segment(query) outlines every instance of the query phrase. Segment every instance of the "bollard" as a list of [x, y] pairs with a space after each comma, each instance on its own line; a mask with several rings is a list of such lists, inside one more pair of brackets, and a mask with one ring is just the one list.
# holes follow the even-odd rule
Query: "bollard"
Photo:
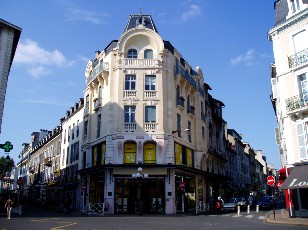
[[250, 205], [247, 205], [247, 213], [250, 213]]
[[23, 215], [22, 214], [22, 206], [19, 206], [19, 216]]
[[256, 205], [256, 212], [259, 212], [259, 205]]
[[237, 206], [237, 214], [240, 215], [240, 206]]

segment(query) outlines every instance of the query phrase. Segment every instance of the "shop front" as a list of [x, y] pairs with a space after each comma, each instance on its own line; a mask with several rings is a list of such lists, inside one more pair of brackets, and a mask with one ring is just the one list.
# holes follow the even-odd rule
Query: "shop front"
[[[279, 188], [281, 190], [285, 190], [286, 194], [288, 194], [288, 198], [286, 201], [286, 206], [289, 207], [289, 213], [291, 217], [308, 217], [308, 177], [307, 179], [308, 171], [308, 163], [302, 163], [298, 164], [295, 164], [290, 173], [282, 184]], [[288, 174], [288, 169], [287, 172]]]
[[115, 213], [121, 213], [138, 214], [146, 213], [159, 214], [165, 213], [165, 177], [167, 170], [164, 168], [150, 168], [143, 166], [144, 173], [149, 174], [147, 178], [142, 177], [140, 178], [133, 178], [132, 175], [138, 168], [114, 168], [114, 174], [115, 186], [114, 209]]
[[186, 174], [176, 173], [175, 180], [175, 184], [176, 204], [176, 212], [179, 213], [195, 213], [196, 209], [196, 191], [195, 193], [196, 188], [195, 177], [194, 175]]

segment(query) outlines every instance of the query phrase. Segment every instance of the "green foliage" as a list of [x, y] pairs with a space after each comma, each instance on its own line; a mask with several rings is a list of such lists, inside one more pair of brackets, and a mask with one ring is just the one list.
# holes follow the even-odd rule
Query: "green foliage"
[[13, 159], [10, 159], [8, 162], [6, 158], [2, 156], [1, 158], [0, 156], [0, 175], [2, 175], [6, 173], [7, 172], [11, 172], [12, 168], [16, 165], [15, 164]]

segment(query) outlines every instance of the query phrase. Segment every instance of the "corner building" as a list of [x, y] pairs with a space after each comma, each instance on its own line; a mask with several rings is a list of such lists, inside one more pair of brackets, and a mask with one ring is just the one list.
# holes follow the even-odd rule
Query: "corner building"
[[[85, 73], [86, 79], [86, 87], [84, 91], [84, 102], [83, 134], [81, 151], [83, 164], [79, 171], [83, 192], [81, 198], [88, 207], [108, 201], [109, 205], [108, 214], [121, 213], [155, 213], [174, 214], [178, 212], [195, 212], [197, 203], [201, 205], [205, 211], [204, 204], [224, 191], [224, 166], [227, 161], [224, 155], [224, 143], [223, 139], [215, 141], [214, 154], [210, 155], [208, 144], [209, 140], [210, 106], [208, 91], [210, 87], [204, 83], [203, 75], [200, 68], [192, 69], [170, 42], [162, 40], [158, 33], [151, 15], [131, 15], [120, 39], [111, 41], [104, 50], [96, 52], [95, 59], [88, 62]], [[217, 178], [210, 176], [211, 187], [206, 187], [207, 175], [218, 171]], [[141, 176], [148, 173], [148, 177], [133, 178], [132, 175], [138, 173], [138, 167], [142, 168]], [[223, 137], [224, 127], [215, 130], [217, 139]]]

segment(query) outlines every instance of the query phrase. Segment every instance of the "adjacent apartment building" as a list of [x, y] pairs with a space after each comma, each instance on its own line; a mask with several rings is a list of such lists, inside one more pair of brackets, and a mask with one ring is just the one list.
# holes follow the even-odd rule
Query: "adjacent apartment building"
[[[275, 12], [275, 23], [273, 28], [268, 31], [268, 39], [273, 43], [274, 61], [271, 66], [271, 78], [272, 90], [271, 97], [278, 125], [276, 129], [276, 139], [279, 146], [282, 168], [280, 171], [281, 176], [289, 178], [282, 184], [281, 188], [294, 190], [293, 194], [287, 190], [291, 197], [287, 197], [287, 206], [298, 210], [294, 213], [308, 213], [307, 198], [308, 200], [308, 183], [306, 177], [301, 178], [300, 175], [307, 175], [308, 171], [308, 78], [308, 0], [278, 0], [274, 2]], [[297, 173], [299, 169], [302, 173]], [[292, 170], [290, 174], [290, 167]]]

